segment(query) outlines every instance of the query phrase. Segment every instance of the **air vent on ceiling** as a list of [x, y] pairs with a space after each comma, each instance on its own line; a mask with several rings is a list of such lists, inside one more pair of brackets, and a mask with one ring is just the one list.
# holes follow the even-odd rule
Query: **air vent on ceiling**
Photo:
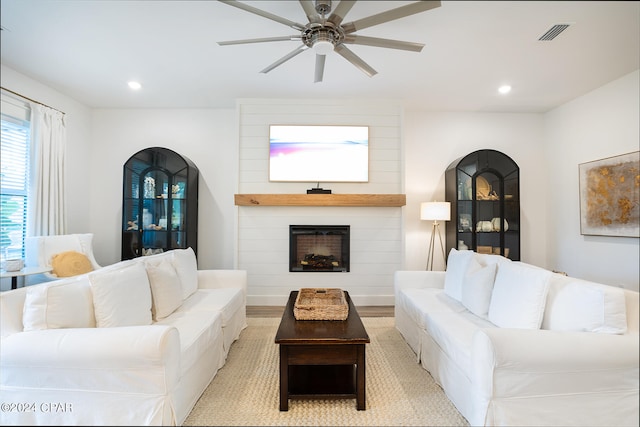
[[550, 41], [554, 39], [562, 32], [567, 28], [569, 27], [569, 24], [557, 24], [555, 25], [554, 25], [545, 33], [537, 40], [542, 41]]

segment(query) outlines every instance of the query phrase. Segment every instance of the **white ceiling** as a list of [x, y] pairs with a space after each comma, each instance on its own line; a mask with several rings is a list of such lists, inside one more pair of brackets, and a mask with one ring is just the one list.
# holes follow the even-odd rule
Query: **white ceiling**
[[[1, 64], [44, 83], [92, 108], [233, 108], [238, 98], [340, 98], [401, 100], [407, 107], [441, 111], [544, 112], [639, 68], [640, 46], [640, 1], [443, 1], [439, 8], [364, 29], [356, 34], [424, 43], [421, 53], [367, 46], [348, 46], [379, 73], [371, 78], [334, 52], [327, 57], [323, 83], [313, 83], [315, 54], [308, 50], [264, 75], [260, 71], [302, 44], [294, 41], [218, 46], [217, 41], [292, 35], [298, 33], [288, 26], [213, 0], [195, 1], [1, 0]], [[308, 23], [299, 1], [248, 1], [244, 2], [301, 24]], [[412, 2], [405, 1], [375, 1], [359, 0], [344, 19], [345, 23]], [[552, 41], [537, 41], [552, 25], [568, 23], [572, 25]], [[132, 79], [140, 81], [144, 89], [133, 93], [125, 84]], [[514, 88], [508, 96], [498, 95], [497, 86], [507, 83]]]

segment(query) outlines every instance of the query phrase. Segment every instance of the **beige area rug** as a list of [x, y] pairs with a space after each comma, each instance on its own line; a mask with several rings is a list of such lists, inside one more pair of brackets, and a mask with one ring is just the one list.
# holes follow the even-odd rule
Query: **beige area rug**
[[468, 425], [427, 371], [416, 362], [416, 357], [395, 328], [393, 318], [362, 318], [371, 341], [366, 350], [366, 411], [357, 411], [355, 399], [299, 400], [289, 400], [289, 411], [279, 412], [279, 350], [274, 341], [280, 318], [249, 318], [247, 327], [231, 348], [226, 364], [216, 375], [187, 418], [184, 425], [260, 426], [264, 425], [287, 426], [462, 426]]

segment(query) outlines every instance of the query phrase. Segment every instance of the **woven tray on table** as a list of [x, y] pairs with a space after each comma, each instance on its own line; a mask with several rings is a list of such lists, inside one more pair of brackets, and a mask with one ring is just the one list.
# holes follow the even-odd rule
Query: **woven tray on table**
[[341, 289], [333, 288], [301, 288], [297, 296], [294, 306], [294, 316], [296, 320], [346, 320], [348, 316], [348, 305], [344, 293]]

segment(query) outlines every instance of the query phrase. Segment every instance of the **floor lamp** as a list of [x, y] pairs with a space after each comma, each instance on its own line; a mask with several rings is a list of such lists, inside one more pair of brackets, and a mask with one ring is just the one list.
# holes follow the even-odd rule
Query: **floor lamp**
[[427, 265], [426, 270], [432, 270], [433, 268], [435, 235], [437, 231], [443, 256], [446, 264], [445, 253], [438, 221], [450, 221], [450, 202], [423, 202], [421, 205], [421, 212], [420, 216], [421, 220], [433, 221], [433, 225], [432, 230], [428, 252]]

